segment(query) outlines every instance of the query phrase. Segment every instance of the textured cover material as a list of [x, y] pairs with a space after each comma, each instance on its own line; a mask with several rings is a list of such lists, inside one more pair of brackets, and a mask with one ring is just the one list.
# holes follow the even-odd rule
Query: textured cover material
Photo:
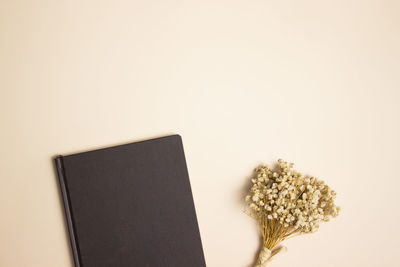
[[73, 254], [76, 267], [146, 267], [206, 267], [195, 211], [181, 137], [176, 135], [159, 138], [69, 155], [56, 157], [55, 162], [62, 193]]

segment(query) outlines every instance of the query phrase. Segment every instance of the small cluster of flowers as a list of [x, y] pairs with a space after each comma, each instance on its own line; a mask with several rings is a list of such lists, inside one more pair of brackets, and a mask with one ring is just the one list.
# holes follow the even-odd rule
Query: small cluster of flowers
[[318, 230], [320, 221], [329, 221], [331, 217], [336, 217], [341, 209], [335, 205], [334, 200], [337, 193], [322, 181], [314, 177], [305, 177], [300, 173], [293, 169], [294, 164], [278, 159], [279, 170], [273, 171], [266, 165], [256, 168], [256, 177], [251, 180], [253, 184], [250, 190], [250, 194], [246, 198], [253, 214], [259, 219], [264, 219], [268, 221], [274, 221], [279, 223], [284, 227], [298, 233], [309, 233]]

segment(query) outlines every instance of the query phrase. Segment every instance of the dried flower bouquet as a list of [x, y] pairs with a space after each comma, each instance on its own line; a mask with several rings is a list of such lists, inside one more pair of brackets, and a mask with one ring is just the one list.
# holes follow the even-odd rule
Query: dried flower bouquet
[[256, 267], [264, 267], [277, 254], [285, 250], [286, 248], [278, 245], [285, 239], [295, 235], [315, 232], [319, 227], [319, 223], [323, 221], [329, 221], [331, 217], [336, 217], [341, 209], [335, 205], [334, 201], [336, 194], [332, 189], [321, 180], [314, 177], [305, 177], [300, 173], [293, 169], [294, 164], [278, 159], [279, 170], [273, 171], [266, 165], [256, 168], [256, 177], [252, 179], [253, 186], [250, 189], [250, 194], [245, 196], [250, 208], [250, 214], [259, 224], [261, 229], [263, 241], [263, 246], [257, 261]]

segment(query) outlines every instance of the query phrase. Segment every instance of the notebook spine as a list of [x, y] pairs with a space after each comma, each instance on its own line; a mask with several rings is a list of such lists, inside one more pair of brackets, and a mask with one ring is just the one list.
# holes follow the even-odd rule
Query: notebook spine
[[63, 156], [57, 156], [55, 159], [55, 163], [58, 176], [61, 190], [66, 218], [67, 224], [70, 240], [73, 256], [75, 267], [81, 267], [80, 262], [80, 256], [79, 252], [78, 245], [75, 233], [73, 217], [72, 213], [71, 208], [67, 184], [65, 174], [63, 160]]

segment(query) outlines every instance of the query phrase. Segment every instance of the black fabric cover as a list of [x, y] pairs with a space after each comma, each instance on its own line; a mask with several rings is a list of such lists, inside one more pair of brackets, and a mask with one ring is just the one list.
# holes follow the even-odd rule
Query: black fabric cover
[[206, 267], [195, 211], [184, 153], [181, 137], [177, 135], [164, 137], [64, 156], [55, 157], [55, 162], [61, 187], [74, 258], [76, 267], [170, 267]]

